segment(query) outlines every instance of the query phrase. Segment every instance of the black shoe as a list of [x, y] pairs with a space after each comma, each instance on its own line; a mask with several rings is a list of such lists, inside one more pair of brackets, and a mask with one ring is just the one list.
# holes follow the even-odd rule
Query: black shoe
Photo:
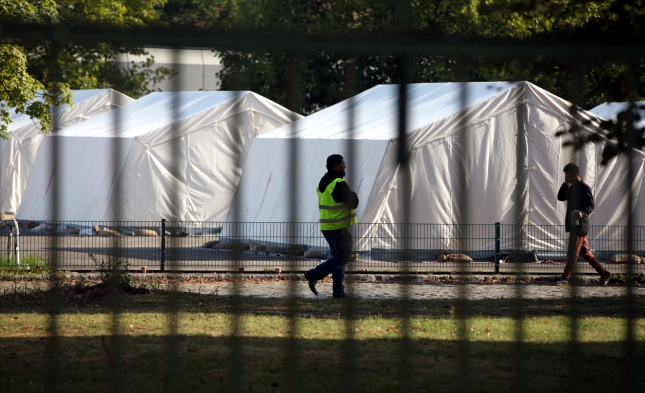
[[611, 273], [608, 271], [606, 271], [606, 273], [600, 277], [599, 281], [598, 286], [603, 286], [607, 285], [609, 280], [611, 276]]
[[345, 298], [349, 296], [344, 292], [340, 293], [333, 293], [332, 296], [334, 298]]
[[343, 292], [338, 294], [333, 294], [332, 297], [335, 298], [341, 298], [352, 299], [356, 299], [356, 297], [352, 295], [348, 295], [347, 293]]
[[309, 287], [312, 292], [317, 296], [318, 296], [318, 293], [315, 287], [316, 282], [317, 280], [312, 279], [310, 274], [309, 272], [305, 272], [304, 275], [305, 278], [308, 282]]
[[558, 286], [566, 286], [569, 284], [567, 279], [560, 278], [553, 281], [553, 285]]

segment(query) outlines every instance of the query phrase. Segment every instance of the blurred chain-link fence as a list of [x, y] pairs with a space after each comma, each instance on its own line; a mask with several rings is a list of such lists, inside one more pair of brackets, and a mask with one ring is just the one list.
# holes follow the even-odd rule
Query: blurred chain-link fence
[[[95, 270], [97, 261], [112, 255], [127, 257], [131, 268], [174, 273], [184, 271], [263, 271], [278, 268], [291, 273], [311, 268], [327, 257], [328, 250], [315, 222], [298, 222], [297, 177], [301, 140], [290, 137], [284, 171], [292, 183], [284, 189], [284, 205], [289, 207], [289, 222], [237, 223], [241, 207], [234, 205], [231, 223], [166, 221], [65, 222], [54, 219], [39, 223], [20, 232], [20, 256], [24, 264], [44, 260], [52, 269], [50, 282], [57, 284], [60, 270]], [[62, 79], [55, 60], [58, 45], [104, 42], [120, 45], [133, 44], [171, 48], [195, 48], [236, 51], [285, 51], [291, 59], [285, 71], [285, 92], [290, 110], [297, 110], [304, 87], [299, 85], [298, 63], [312, 53], [332, 51], [351, 57], [384, 55], [395, 57], [398, 71], [398, 118], [391, 131], [399, 149], [395, 158], [398, 167], [400, 195], [411, 196], [409, 136], [407, 132], [411, 57], [416, 55], [453, 56], [463, 60], [464, 67], [477, 67], [476, 56], [483, 55], [521, 61], [538, 56], [567, 58], [575, 66], [591, 60], [618, 58], [628, 61], [645, 56], [645, 46], [638, 43], [608, 43], [565, 41], [430, 40], [402, 29], [383, 35], [358, 34], [341, 38], [331, 34], [294, 35], [268, 31], [198, 31], [156, 28], [121, 28], [105, 26], [39, 25], [3, 23], [0, 32], [3, 39], [45, 43], [50, 53], [49, 74], [53, 82]], [[347, 268], [352, 271], [390, 271], [406, 276], [422, 272], [485, 273], [561, 273], [566, 259], [566, 234], [562, 226], [533, 226], [520, 223], [521, 212], [516, 213], [517, 223], [472, 224], [469, 197], [466, 177], [468, 149], [454, 152], [463, 162], [453, 168], [464, 192], [453, 194], [462, 212], [458, 224], [431, 223], [411, 224], [414, 213], [406, 202], [400, 205], [404, 219], [397, 223], [361, 223], [353, 228], [355, 239], [354, 261]], [[615, 257], [621, 255], [645, 257], [645, 227], [634, 227], [634, 218], [645, 213], [629, 208], [626, 226], [591, 227], [590, 246], [601, 262], [610, 263], [612, 272], [630, 274], [643, 272], [641, 265]], [[625, 391], [642, 391], [637, 364], [642, 357], [642, 344], [634, 339], [637, 314], [635, 286], [628, 279], [622, 304], [616, 304], [616, 311], [626, 321], [626, 335], [620, 344], [625, 366], [620, 375], [605, 375], [598, 378], [614, 378]], [[428, 365], [411, 364], [419, 345], [412, 337], [411, 318], [413, 311], [404, 291], [398, 310], [401, 336], [397, 352], [389, 353], [388, 363], [397, 367], [396, 385], [390, 390], [406, 392], [418, 389], [417, 379]], [[301, 341], [307, 338], [298, 334], [299, 303], [294, 299], [287, 301], [288, 324], [284, 326], [284, 345], [281, 360], [291, 376], [283, 390], [292, 392], [307, 391], [305, 381], [317, 372], [315, 366], [304, 367]], [[220, 341], [226, 357], [228, 391], [247, 390], [243, 382], [252, 350], [241, 339], [244, 300], [234, 296], [230, 304], [230, 339]], [[473, 315], [465, 284], [460, 289], [460, 298], [453, 315], [459, 326], [454, 342], [457, 351], [455, 368], [459, 377], [456, 386], [459, 391], [480, 391], [470, 383], [478, 372], [465, 325]], [[181, 314], [175, 292], [169, 291], [166, 304], [165, 353], [150, 355], [163, 357], [162, 384], [164, 392], [184, 391], [180, 385], [177, 324]], [[337, 362], [344, 391], [361, 391], [358, 380], [362, 372], [378, 374], [380, 370], [357, 368], [356, 299], [343, 305], [343, 318], [347, 321], [346, 338]], [[129, 380], [122, 361], [128, 357], [121, 330], [122, 295], [116, 289], [111, 296], [111, 324], [108, 391], [126, 391]], [[60, 354], [64, 341], [60, 332], [60, 291], [53, 284], [48, 299], [48, 349], [48, 359], [46, 391], [62, 391]], [[509, 344], [514, 366], [504, 374], [514, 391], [523, 391], [528, 379], [525, 341], [522, 286], [513, 287], [516, 330]], [[576, 287], [571, 287], [569, 344], [564, 346], [571, 361], [563, 391], [579, 390], [578, 324], [581, 317], [577, 312]], [[357, 154], [356, 141], [351, 135], [356, 115], [349, 104], [346, 114], [350, 137], [345, 140], [348, 164]], [[519, 179], [528, 150], [519, 146], [512, 154], [517, 164], [509, 168]], [[61, 180], [54, 174], [50, 186], [53, 191], [52, 210], [54, 214], [63, 202], [56, 197]], [[181, 144], [173, 145], [170, 160], [176, 163], [173, 174], [181, 173]], [[114, 142], [111, 152], [114, 161], [123, 161], [121, 144]], [[465, 118], [456, 132], [463, 132], [464, 146], [468, 146], [469, 126]], [[60, 157], [57, 142], [51, 144], [54, 167]], [[518, 201], [525, 195], [518, 186], [508, 192]], [[633, 82], [625, 82], [626, 100], [632, 100]], [[469, 91], [464, 88], [458, 98], [465, 109]], [[632, 184], [621, 184], [627, 191], [627, 201], [632, 201]], [[585, 263], [578, 263], [578, 272], [592, 272]], [[2, 260], [14, 257], [10, 243]], [[177, 124], [172, 125], [176, 140], [182, 138]], [[347, 74], [347, 84], [353, 83], [357, 75]], [[113, 188], [129, 187], [116, 179]], [[627, 162], [632, 162], [632, 149], [626, 150]], [[299, 131], [297, 122], [291, 124], [294, 136]], [[172, 187], [178, 193], [181, 185], [178, 180]], [[519, 139], [524, 123], [520, 121], [517, 133]], [[295, 280], [287, 293], [295, 294]], [[637, 177], [631, 173], [626, 178], [631, 182]], [[348, 173], [351, 184], [357, 174]], [[168, 212], [168, 217], [178, 217], [177, 212]]]

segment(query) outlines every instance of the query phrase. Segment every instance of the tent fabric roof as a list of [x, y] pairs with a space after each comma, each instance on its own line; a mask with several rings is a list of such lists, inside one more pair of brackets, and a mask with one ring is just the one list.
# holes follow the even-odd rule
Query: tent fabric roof
[[11, 111], [10, 119], [12, 122], [7, 125], [8, 132], [12, 132], [12, 131], [20, 129], [26, 126], [30, 126], [34, 124], [35, 120], [33, 120], [27, 115], [22, 113], [18, 113]]
[[[293, 123], [288, 127], [283, 127], [260, 138], [288, 138], [292, 137], [316, 139], [348, 139], [390, 140], [397, 137], [398, 99], [399, 85], [379, 85], [361, 93], [354, 97], [322, 110]], [[408, 85], [407, 122], [408, 131], [413, 131], [423, 126], [457, 113], [464, 108], [461, 100], [464, 93], [467, 101], [466, 106], [488, 99], [516, 86], [520, 82], [473, 82], [469, 83], [428, 83]], [[350, 115], [354, 116], [354, 128], [349, 130], [348, 119]]]
[[60, 182], [60, 204], [55, 212], [51, 205], [51, 193], [48, 184], [55, 170], [44, 163], [54, 161], [51, 149], [44, 146], [37, 158], [38, 168], [30, 178], [25, 198], [18, 212], [18, 218], [34, 220], [100, 220], [155, 221], [165, 218], [169, 220], [210, 221], [224, 220], [244, 166], [245, 159], [254, 138], [302, 117], [253, 92], [217, 92], [202, 92], [153, 93], [113, 112], [64, 129], [57, 133], [59, 152], [55, 171]]
[[192, 117], [202, 111], [210, 109], [223, 103], [245, 95], [254, 95], [259, 101], [269, 101], [262, 97], [250, 92], [232, 92], [220, 91], [210, 92], [200, 91], [198, 92], [157, 92], [151, 93], [137, 100], [132, 104], [113, 111], [110, 116], [100, 117], [76, 127], [69, 127], [59, 132], [59, 136], [115, 137], [136, 137], [169, 125], [175, 122]]
[[126, 106], [135, 101], [134, 99], [120, 92], [110, 89], [98, 89], [94, 90], [74, 90], [74, 105], [71, 107], [54, 108], [54, 115], [57, 116], [58, 112], [66, 114], [56, 117], [56, 125], [58, 131], [77, 123], [91, 119], [103, 113], [111, 111], [118, 108]]
[[[51, 109], [54, 115], [55, 126], [60, 129], [94, 117], [99, 114], [127, 104], [135, 100], [124, 94], [111, 89], [90, 89], [88, 90], [72, 90], [73, 98], [73, 105], [63, 105], [59, 107], [52, 106]], [[26, 114], [14, 112], [10, 117], [13, 122], [8, 125], [8, 132], [16, 131], [26, 126], [32, 128], [37, 129], [32, 119]]]
[[[617, 114], [627, 109], [629, 104], [628, 102], [606, 102], [588, 111], [603, 118], [610, 120], [616, 120]], [[643, 107], [638, 110], [641, 115], [641, 120], [636, 123], [636, 127], [645, 127], [645, 102], [636, 102]]]
[[[1, 167], [0, 178], [0, 210], [16, 212], [21, 202], [23, 193], [45, 134], [39, 129], [38, 124], [26, 114], [14, 113], [10, 118], [14, 121], [8, 125], [8, 140], [0, 142], [0, 163]], [[125, 105], [135, 100], [125, 95], [111, 89], [95, 89], [91, 90], [73, 90], [73, 106], [66, 105], [59, 107], [52, 108], [54, 126], [58, 129], [85, 121], [120, 106]]]

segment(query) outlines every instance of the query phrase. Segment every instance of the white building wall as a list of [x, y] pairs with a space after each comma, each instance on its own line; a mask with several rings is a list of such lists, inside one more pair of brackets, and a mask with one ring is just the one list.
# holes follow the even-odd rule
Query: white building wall
[[[117, 57], [116, 63], [129, 70], [132, 61], [142, 63], [146, 57], [154, 56], [155, 64], [151, 67], [154, 70], [162, 66], [173, 69], [179, 73], [170, 80], [166, 79], [154, 86], [155, 91], [158, 87], [162, 92], [183, 91], [209, 91], [218, 90], [220, 85], [219, 80], [216, 74], [223, 68], [216, 53], [211, 50], [189, 49], [180, 49], [175, 51], [171, 49], [146, 47], [144, 49], [148, 52], [147, 56], [124, 54]], [[148, 87], [153, 88], [152, 84]]]

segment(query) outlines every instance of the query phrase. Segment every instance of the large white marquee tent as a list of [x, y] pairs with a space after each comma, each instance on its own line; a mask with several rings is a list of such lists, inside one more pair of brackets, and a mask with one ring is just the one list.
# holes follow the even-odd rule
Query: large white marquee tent
[[[596, 115], [609, 120], [616, 120], [616, 116], [621, 112], [625, 111], [629, 106], [630, 103], [626, 102], [606, 102], [602, 104], [597, 106], [590, 110], [590, 112]], [[638, 110], [642, 118], [636, 124], [637, 127], [645, 127], [645, 102], [635, 102], [640, 107]]]
[[[584, 169], [595, 193], [597, 209], [590, 218], [592, 225], [627, 225], [627, 220], [626, 210], [628, 198], [628, 191], [626, 187], [629, 183], [628, 178], [627, 156], [622, 154], [611, 160], [605, 166], [601, 165], [603, 150], [608, 141], [600, 144], [587, 147], [593, 153], [587, 161], [581, 156], [581, 170]], [[643, 179], [645, 175], [645, 151], [634, 150], [632, 158], [632, 206], [631, 210], [634, 225], [641, 226], [645, 225], [645, 183]], [[627, 109], [629, 103], [619, 102], [608, 102], [591, 109], [590, 112], [608, 120], [615, 120], [618, 113]], [[635, 125], [640, 128], [645, 126], [645, 118]], [[641, 114], [645, 115], [645, 110], [641, 110]]]
[[[407, 138], [410, 155], [410, 172], [406, 175], [397, 162], [398, 85], [381, 85], [256, 139], [249, 156], [228, 221], [249, 222], [317, 222], [318, 213], [315, 189], [325, 170], [325, 159], [329, 154], [339, 153], [346, 156], [348, 179], [359, 197], [358, 223], [385, 224], [405, 222], [401, 202], [409, 205], [411, 223], [452, 224], [460, 223], [491, 224], [495, 222], [537, 225], [562, 225], [564, 220], [565, 204], [557, 201], [557, 192], [563, 181], [562, 169], [574, 156], [554, 134], [575, 121], [569, 113], [570, 103], [528, 82], [510, 83], [506, 82], [482, 83], [451, 83], [413, 84], [408, 86]], [[359, 249], [374, 247], [399, 248], [403, 237], [395, 225], [361, 225]], [[612, 180], [600, 176], [598, 147], [588, 145], [579, 154], [585, 180], [597, 188]], [[621, 213], [622, 195], [600, 197], [603, 204], [593, 216], [593, 224], [620, 224], [625, 221]], [[560, 235], [543, 226], [531, 232], [522, 248], [539, 248], [544, 241], [564, 248]], [[426, 233], [427, 242], [418, 239], [413, 247], [454, 249], [457, 233], [447, 233], [443, 227], [440, 245]], [[580, 120], [593, 120], [586, 128], [593, 133], [597, 116], [581, 110]], [[290, 174], [292, 143], [296, 146], [296, 175], [292, 182]], [[313, 229], [299, 240], [304, 243], [321, 236]], [[478, 249], [493, 249], [491, 244], [471, 244]], [[290, 201], [288, 190], [296, 186], [295, 200]], [[465, 168], [465, 178], [460, 179], [459, 161]], [[271, 233], [253, 234], [271, 240]], [[406, 192], [404, 175], [411, 186]], [[642, 180], [642, 166], [637, 170]], [[350, 156], [350, 145], [355, 153]], [[350, 124], [349, 115], [355, 116]]]
[[[36, 122], [27, 115], [23, 114], [16, 114], [11, 116], [12, 123], [8, 124], [8, 140], [0, 140], [0, 212], [16, 212], [20, 204], [30, 174], [42, 142], [46, 136], [39, 128]], [[58, 129], [66, 127], [87, 120], [133, 101], [130, 97], [111, 89], [97, 89], [93, 90], [73, 90], [73, 106], [66, 105], [52, 109], [53, 119]]]
[[[254, 138], [302, 117], [252, 92], [218, 92], [203, 92], [152, 93], [124, 107], [110, 113], [62, 130], [56, 135], [46, 140], [36, 160], [36, 166], [29, 181], [22, 204], [18, 212], [18, 218], [32, 220], [151, 220], [220, 221], [224, 220], [241, 174], [246, 156]], [[60, 203], [57, 211], [52, 210], [52, 188], [50, 184], [55, 169], [59, 181]], [[55, 137], [58, 141], [59, 153], [55, 168], [50, 144]], [[122, 186], [114, 187], [118, 181]]]

